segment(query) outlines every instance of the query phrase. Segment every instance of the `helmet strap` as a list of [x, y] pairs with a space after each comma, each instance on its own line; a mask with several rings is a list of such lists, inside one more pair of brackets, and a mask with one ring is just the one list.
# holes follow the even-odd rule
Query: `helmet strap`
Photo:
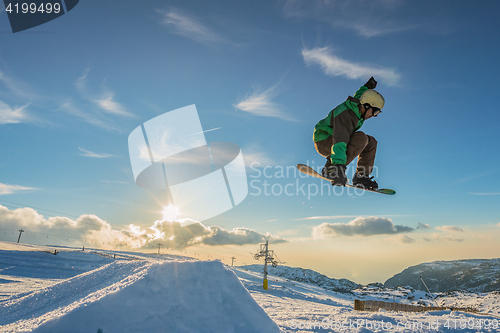
[[371, 108], [371, 107], [372, 106], [367, 103], [363, 104], [362, 103], [363, 110], [364, 108], [364, 113], [361, 115], [364, 120], [365, 117], [368, 109]]

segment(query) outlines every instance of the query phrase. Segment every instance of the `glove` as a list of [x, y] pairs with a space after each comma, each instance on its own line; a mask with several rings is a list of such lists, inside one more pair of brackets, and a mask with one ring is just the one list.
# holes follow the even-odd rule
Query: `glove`
[[373, 78], [375, 77], [371, 77], [365, 85], [368, 89], [375, 89], [377, 85], [377, 81]]
[[327, 170], [328, 178], [332, 180], [331, 181], [332, 185], [339, 186], [345, 186], [347, 182], [347, 178], [345, 173], [346, 169], [346, 165], [332, 165], [327, 168]]

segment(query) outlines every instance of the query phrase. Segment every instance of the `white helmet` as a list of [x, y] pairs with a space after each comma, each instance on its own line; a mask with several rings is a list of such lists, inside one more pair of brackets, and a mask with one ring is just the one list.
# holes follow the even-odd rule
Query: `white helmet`
[[381, 110], [384, 107], [385, 101], [382, 95], [376, 91], [372, 89], [367, 89], [369, 90], [364, 91], [361, 96], [359, 100], [360, 100], [361, 105], [368, 104], [373, 107], [375, 107]]

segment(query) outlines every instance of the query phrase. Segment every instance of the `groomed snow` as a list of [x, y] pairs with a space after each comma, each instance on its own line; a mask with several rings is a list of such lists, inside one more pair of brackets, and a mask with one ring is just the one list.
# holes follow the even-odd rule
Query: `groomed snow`
[[[488, 316], [454, 311], [438, 311], [418, 313], [386, 311], [382, 310], [378, 312], [353, 311], [354, 299], [368, 300], [393, 301], [410, 304], [410, 300], [402, 298], [405, 293], [398, 290], [388, 291], [383, 288], [382, 292], [365, 288], [348, 293], [342, 293], [326, 290], [318, 286], [293, 281], [283, 278], [269, 276], [269, 291], [262, 290], [262, 274], [248, 270], [243, 267], [234, 267], [234, 271], [258, 303], [279, 326], [282, 332], [427, 332], [500, 332], [500, 314], [495, 300], [484, 298], [482, 311], [492, 313]], [[477, 297], [465, 297], [460, 299], [460, 304], [474, 307], [477, 303]], [[414, 297], [423, 297], [422, 302], [432, 306], [431, 298], [425, 298], [425, 293], [418, 291], [409, 293]], [[456, 306], [455, 300], [448, 300], [446, 304]], [[440, 302], [445, 302], [440, 298]]]
[[12, 244], [8, 245], [9, 251], [3, 251], [0, 241], [0, 305], [0, 332], [105, 332], [306, 332], [500, 332], [498, 293], [466, 294], [459, 292], [448, 295], [438, 295], [439, 304], [475, 308], [489, 315], [447, 311], [412, 313], [385, 311], [373, 312], [353, 311], [354, 298], [428, 304], [433, 302], [428, 294], [406, 288], [392, 289], [388, 288], [366, 287], [347, 293], [338, 293], [312, 284], [296, 282], [285, 278], [269, 276], [269, 291], [262, 290], [262, 273], [249, 271], [242, 267], [229, 268], [218, 261], [201, 262], [190, 258], [165, 255], [139, 254], [117, 252], [87, 251], [60, 248], [57, 255], [41, 252], [44, 248], [34, 248], [29, 252], [18, 252]]
[[[0, 275], [0, 292], [15, 279], [31, 279], [35, 276], [41, 276], [56, 282], [47, 287], [29, 292], [21, 290], [0, 302], [0, 332], [96, 332], [100, 329], [103, 333], [124, 332], [279, 332], [279, 328], [256, 302], [233, 272], [218, 261], [205, 262], [181, 259], [173, 262], [167, 255], [165, 260], [150, 258], [146, 260], [115, 260], [105, 259], [92, 253], [60, 251], [57, 255], [41, 252], [0, 251], [0, 267], [5, 275]], [[72, 266], [76, 276], [56, 280], [52, 278], [61, 276], [61, 268], [65, 272]], [[99, 267], [80, 274], [91, 264]], [[11, 265], [17, 261], [20, 267]]]

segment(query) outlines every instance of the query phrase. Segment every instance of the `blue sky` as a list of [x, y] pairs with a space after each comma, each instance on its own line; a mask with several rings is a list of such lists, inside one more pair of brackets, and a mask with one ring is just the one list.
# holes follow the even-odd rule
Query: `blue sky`
[[[5, 10], [0, 13], [0, 196], [0, 204], [9, 209], [32, 207], [45, 218], [63, 216], [75, 220], [83, 214], [93, 214], [117, 232], [129, 224], [146, 229], [160, 219], [168, 197], [161, 191], [148, 191], [136, 186], [131, 170], [127, 142], [129, 133], [147, 120], [169, 111], [196, 103], [203, 129], [216, 129], [205, 134], [208, 142], [221, 141], [238, 143], [248, 166], [249, 195], [239, 206], [219, 216], [203, 222], [204, 226], [218, 226], [234, 237], [234, 228], [248, 228], [260, 235], [269, 234], [288, 241], [276, 244], [276, 251], [290, 263], [316, 269], [333, 276], [368, 282], [369, 278], [382, 280], [411, 264], [433, 260], [499, 256], [492, 237], [499, 236], [498, 202], [500, 197], [498, 176], [500, 158], [496, 148], [500, 130], [495, 89], [500, 76], [497, 15], [500, 5], [497, 1], [300, 1], [149, 1], [141, 4], [126, 0], [117, 3], [82, 0], [71, 12], [41, 26], [12, 34]], [[353, 195], [305, 195], [298, 188], [323, 185], [319, 180], [302, 178], [291, 171], [297, 163], [324, 165], [324, 159], [316, 153], [312, 141], [313, 126], [372, 76], [379, 81], [377, 90], [385, 96], [386, 105], [381, 116], [367, 121], [361, 130], [377, 138], [379, 145], [376, 162], [379, 185], [397, 190], [394, 198], [375, 194]], [[357, 220], [361, 226], [381, 226], [379, 235], [340, 235], [337, 227]], [[9, 230], [22, 226], [42, 230], [18, 217], [9, 219], [5, 217], [0, 226]], [[264, 180], [277, 192], [289, 184], [294, 195], [264, 195]], [[258, 245], [236, 246], [219, 251], [246, 253]], [[404, 233], [383, 230], [383, 225], [411, 227], [415, 230]], [[346, 260], [333, 269], [330, 261], [341, 253]], [[47, 233], [57, 233], [53, 224], [45, 226]], [[381, 269], [373, 274], [373, 257]], [[279, 171], [290, 170], [283, 178]], [[374, 253], [363, 257], [368, 249]]]

